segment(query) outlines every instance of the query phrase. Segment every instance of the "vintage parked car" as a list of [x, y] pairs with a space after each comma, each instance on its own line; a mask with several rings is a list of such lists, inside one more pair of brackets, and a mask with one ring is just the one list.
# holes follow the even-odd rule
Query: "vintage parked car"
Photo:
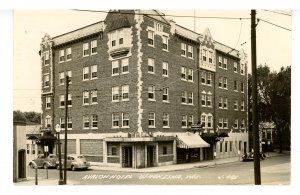
[[[246, 153], [246, 154], [242, 156], [242, 160], [245, 162], [249, 161], [253, 161], [254, 159], [254, 153], [252, 152], [248, 153]], [[264, 153], [260, 152], [260, 160], [264, 160], [266, 157], [266, 155]]]
[[[87, 170], [90, 166], [90, 162], [87, 161], [85, 157], [86, 156], [81, 155], [72, 154], [68, 155], [67, 156], [67, 169], [72, 169], [70, 170], [75, 171], [77, 169]], [[62, 168], [64, 168], [64, 161], [63, 157], [61, 161], [62, 164]], [[57, 161], [56, 164], [56, 168], [59, 169], [59, 161]]]
[[56, 162], [58, 158], [57, 157], [55, 154], [49, 154], [46, 158], [45, 155], [41, 154], [37, 156], [37, 158], [32, 161], [29, 162], [29, 166], [34, 169], [36, 164], [37, 168], [54, 168], [56, 166]]

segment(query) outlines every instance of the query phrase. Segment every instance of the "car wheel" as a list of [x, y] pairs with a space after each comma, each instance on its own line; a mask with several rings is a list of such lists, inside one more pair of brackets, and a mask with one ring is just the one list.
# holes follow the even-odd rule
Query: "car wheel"
[[71, 168], [72, 171], [75, 171], [76, 169], [74, 165], [72, 165]]
[[45, 164], [43, 164], [43, 168], [46, 169], [48, 168], [48, 166], [45, 162]]
[[56, 169], [59, 170], [59, 165], [56, 165]]

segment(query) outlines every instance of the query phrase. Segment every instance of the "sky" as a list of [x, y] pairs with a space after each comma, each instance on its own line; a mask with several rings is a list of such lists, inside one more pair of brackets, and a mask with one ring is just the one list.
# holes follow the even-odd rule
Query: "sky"
[[[40, 49], [41, 38], [47, 33], [52, 37], [56, 36], [105, 19], [106, 13], [92, 12], [69, 10], [15, 10], [13, 15], [14, 19], [13, 28], [14, 26], [14, 52], [13, 56], [14, 60], [13, 69], [13, 110], [41, 112], [41, 100], [40, 96], [41, 90], [41, 72], [40, 59], [38, 52]], [[250, 18], [250, 10], [196, 10], [190, 9], [182, 10], [174, 9], [167, 10], [161, 9], [161, 11], [167, 15], [184, 16], [195, 16], [201, 18], [185, 17], [179, 17], [165, 16], [172, 19], [178, 24], [192, 30], [195, 28], [197, 33], [203, 33], [206, 27], [210, 29], [213, 39], [238, 50], [243, 49], [248, 55], [248, 69], [251, 73], [251, 60], [250, 19], [238, 19], [241, 18]], [[292, 32], [260, 21], [257, 26], [257, 64], [268, 64], [273, 71], [279, 71], [281, 66], [285, 67], [291, 65], [292, 39]], [[292, 17], [287, 15], [279, 14], [274, 12], [282, 12], [291, 14], [291, 10], [257, 10], [257, 17], [288, 29], [292, 29]], [[209, 19], [200, 17], [225, 17], [238, 18], [233, 20], [225, 19]]]

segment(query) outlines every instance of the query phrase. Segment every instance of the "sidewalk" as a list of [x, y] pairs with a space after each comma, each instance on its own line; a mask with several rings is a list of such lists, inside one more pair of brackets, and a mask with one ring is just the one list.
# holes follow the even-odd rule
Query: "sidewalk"
[[[42, 178], [38, 178], [38, 186], [49, 186], [58, 185], [58, 179], [50, 179]], [[15, 186], [31, 186], [35, 185], [35, 178], [33, 177], [27, 177], [27, 179], [13, 184], [17, 185]], [[67, 185], [75, 185], [80, 183], [75, 181], [69, 180], [67, 181]]]

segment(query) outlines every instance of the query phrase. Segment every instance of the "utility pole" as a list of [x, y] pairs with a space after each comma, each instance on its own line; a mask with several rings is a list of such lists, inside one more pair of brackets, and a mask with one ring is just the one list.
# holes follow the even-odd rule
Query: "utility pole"
[[252, 63], [252, 100], [253, 98], [252, 106], [252, 110], [253, 130], [253, 139], [254, 159], [254, 171], [255, 185], [261, 185], [260, 161], [259, 140], [258, 120], [257, 113], [257, 69], [256, 48], [256, 10], [251, 10], [251, 53], [252, 59], [251, 57]]
[[67, 155], [67, 135], [68, 119], [68, 93], [69, 81], [69, 77], [70, 76], [66, 75], [66, 84], [65, 101], [65, 139], [64, 156], [64, 184], [67, 184]]

